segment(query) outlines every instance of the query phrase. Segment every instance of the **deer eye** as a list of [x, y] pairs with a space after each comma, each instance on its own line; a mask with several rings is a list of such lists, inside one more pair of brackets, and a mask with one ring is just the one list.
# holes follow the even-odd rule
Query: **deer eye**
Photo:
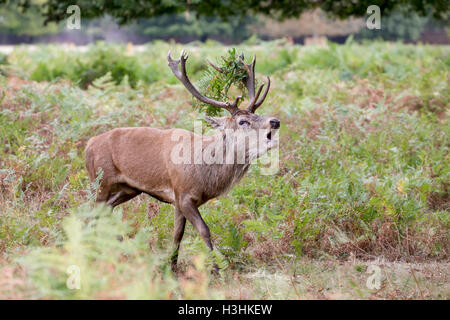
[[243, 126], [244, 125], [249, 125], [249, 122], [245, 120], [240, 120], [239, 123], [239, 125]]

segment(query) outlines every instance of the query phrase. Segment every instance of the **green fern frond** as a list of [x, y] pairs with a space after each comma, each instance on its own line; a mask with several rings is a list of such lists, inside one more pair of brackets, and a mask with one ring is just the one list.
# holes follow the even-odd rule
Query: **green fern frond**
[[[245, 87], [242, 82], [242, 81], [247, 75], [243, 66], [236, 53], [236, 49], [233, 48], [228, 51], [228, 55], [220, 60], [217, 58], [216, 65], [221, 69], [222, 73], [209, 65], [207, 69], [203, 72], [202, 76], [198, 82], [199, 91], [204, 95], [215, 100], [222, 101], [230, 101], [235, 99], [235, 97], [229, 97], [229, 91], [232, 86], [236, 86], [240, 92], [242, 97], [246, 97]], [[222, 109], [220, 108], [203, 103], [197, 100], [194, 100], [194, 107], [210, 116], [216, 116], [222, 114]], [[243, 58], [243, 54], [239, 57]]]

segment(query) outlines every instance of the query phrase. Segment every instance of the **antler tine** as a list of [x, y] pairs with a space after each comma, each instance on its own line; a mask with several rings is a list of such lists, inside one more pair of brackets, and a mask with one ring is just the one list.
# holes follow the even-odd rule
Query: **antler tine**
[[255, 71], [256, 57], [254, 54], [253, 59], [251, 64], [246, 64], [243, 60], [243, 55], [239, 58], [244, 67], [246, 71], [248, 76], [243, 81], [247, 89], [249, 97], [249, 103], [247, 108], [250, 112], [254, 112], [263, 102], [268, 92], [268, 89], [270, 85], [270, 78], [268, 81], [268, 85], [262, 97], [258, 99], [265, 84], [261, 84], [255, 96]]
[[[172, 59], [170, 51], [169, 50], [167, 58], [168, 60], [168, 64], [171, 69], [173, 73], [182, 83], [191, 94], [199, 100], [204, 103], [228, 110], [232, 114], [233, 114], [240, 110], [237, 106], [238, 102], [242, 97], [238, 97], [232, 102], [225, 102], [217, 101], [202, 95], [194, 86], [189, 79], [186, 73], [185, 61], [188, 59], [188, 55], [184, 49], [183, 49], [180, 56], [180, 59], [176, 60]], [[177, 67], [180, 63], [181, 68]]]
[[209, 65], [219, 72], [222, 73], [223, 73], [223, 69], [219, 67], [214, 64], [208, 59], [206, 59]]
[[264, 87], [264, 83], [261, 85], [258, 91], [258, 93], [255, 99], [258, 99], [253, 105], [248, 105], [250, 106], [246, 109], [249, 111], [253, 113], [254, 113], [259, 106], [263, 103], [267, 95], [270, 88], [270, 79], [267, 75], [267, 85], [263, 94], [259, 99], [258, 98], [260, 94], [263, 87]]

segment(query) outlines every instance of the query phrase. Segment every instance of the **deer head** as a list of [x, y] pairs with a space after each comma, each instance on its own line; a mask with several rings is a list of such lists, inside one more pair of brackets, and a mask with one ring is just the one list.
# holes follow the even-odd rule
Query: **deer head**
[[[276, 132], [280, 127], [280, 121], [274, 117], [257, 115], [255, 112], [263, 103], [267, 95], [270, 88], [270, 78], [267, 76], [267, 87], [263, 82], [255, 93], [255, 71], [256, 57], [254, 57], [251, 64], [246, 64], [243, 59], [243, 55], [239, 58], [247, 75], [242, 81], [248, 92], [248, 106], [244, 109], [238, 108], [238, 102], [243, 98], [239, 96], [233, 101], [224, 102], [211, 99], [201, 94], [191, 82], [186, 73], [186, 62], [188, 58], [187, 53], [183, 50], [179, 59], [173, 60], [169, 50], [167, 58], [171, 69], [173, 73], [193, 96], [204, 103], [227, 110], [231, 116], [217, 117], [206, 116], [205, 119], [212, 127], [227, 133], [227, 138], [237, 141], [238, 147], [245, 147], [250, 154], [250, 161], [258, 157], [270, 149], [276, 146], [278, 142], [275, 136]], [[222, 73], [222, 69], [208, 61], [211, 66], [218, 71]], [[250, 137], [250, 144], [254, 148], [249, 150], [249, 145], [245, 142], [246, 137]], [[250, 133], [259, 140], [251, 139]], [[265, 86], [264, 93], [261, 92]]]

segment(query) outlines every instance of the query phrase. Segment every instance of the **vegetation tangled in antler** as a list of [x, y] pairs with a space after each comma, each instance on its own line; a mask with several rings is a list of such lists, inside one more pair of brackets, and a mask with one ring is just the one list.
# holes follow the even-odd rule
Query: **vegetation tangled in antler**
[[[230, 90], [234, 85], [239, 91], [239, 96], [245, 97], [246, 93], [243, 81], [247, 76], [243, 61], [244, 61], [244, 54], [237, 56], [236, 49], [234, 48], [228, 50], [228, 55], [221, 57], [216, 64], [210, 62], [202, 77], [199, 81], [199, 87], [202, 94], [219, 101], [226, 101], [233, 100], [237, 97], [229, 97]], [[194, 107], [199, 109], [199, 111], [203, 111], [210, 116], [220, 115], [223, 109], [198, 101], [200, 100], [193, 99], [194, 103]], [[238, 107], [242, 100], [238, 100]]]

